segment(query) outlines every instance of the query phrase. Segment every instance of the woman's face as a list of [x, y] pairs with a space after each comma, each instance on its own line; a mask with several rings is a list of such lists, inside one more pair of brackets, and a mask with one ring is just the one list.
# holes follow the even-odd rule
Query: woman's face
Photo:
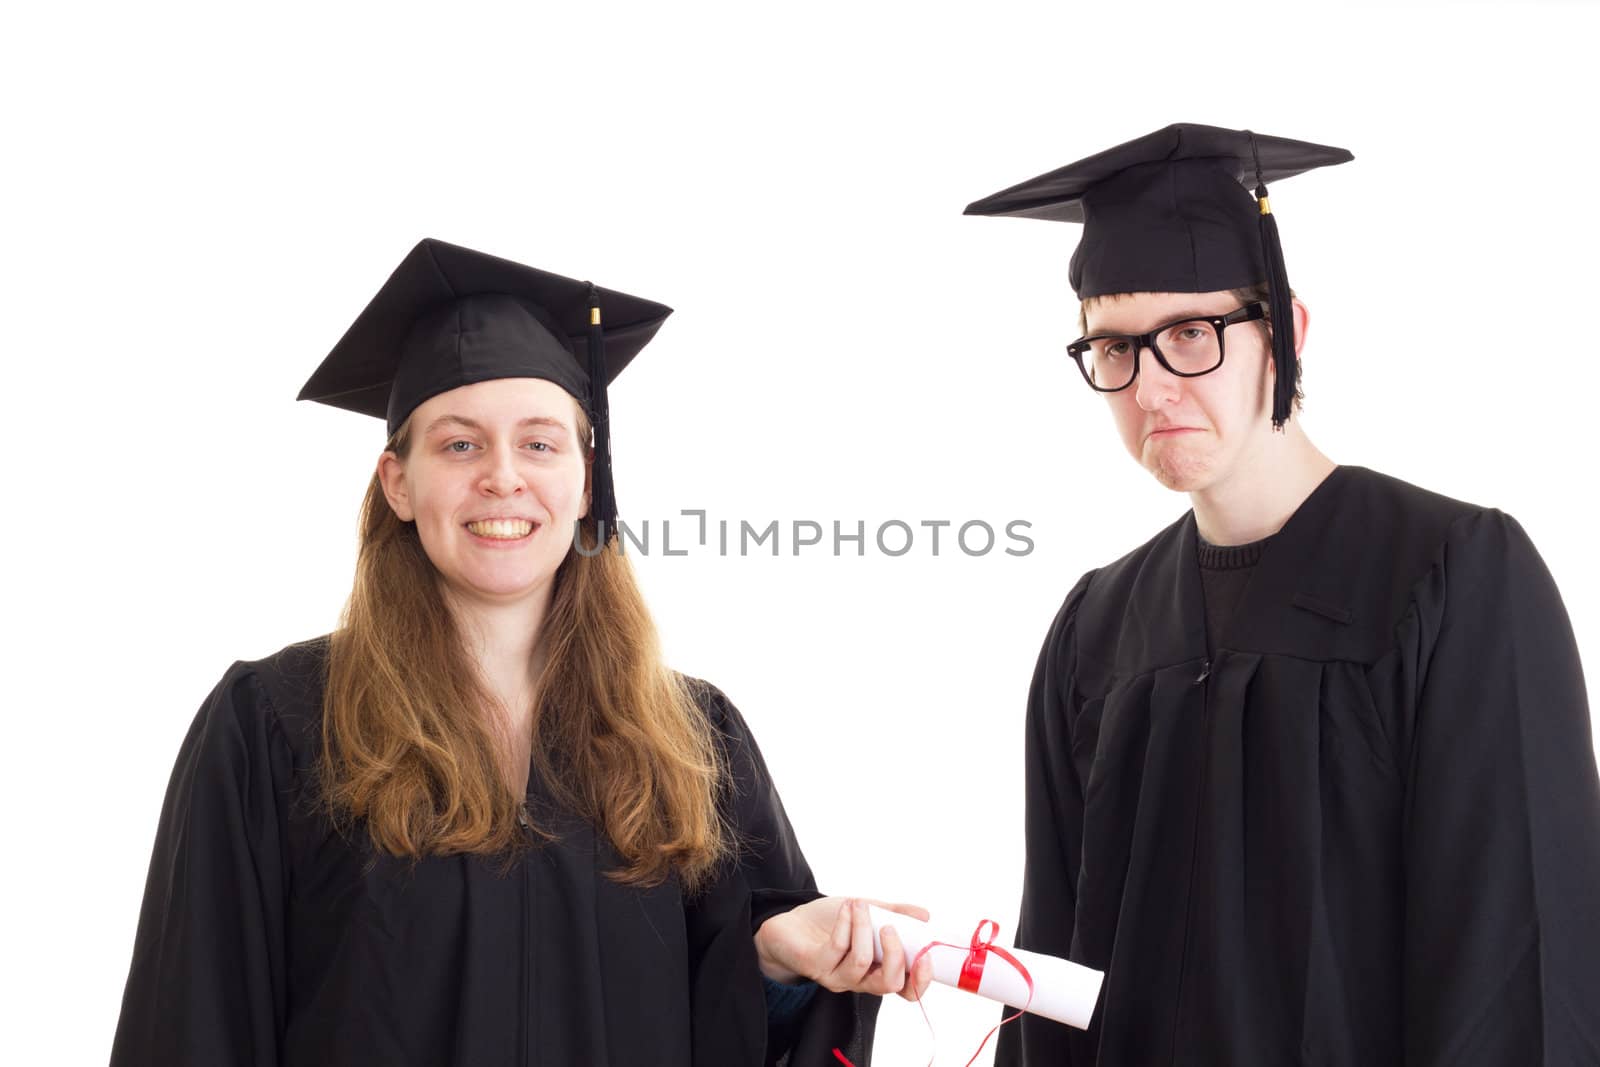
[[578, 437], [579, 403], [554, 382], [530, 378], [504, 378], [463, 386], [430, 398], [412, 412], [409, 452], [403, 457], [387, 451], [379, 460], [379, 477], [390, 505], [401, 520], [414, 521], [423, 547], [454, 597], [484, 606], [505, 606], [548, 597], [556, 570], [572, 545], [574, 524], [588, 508], [586, 443]]

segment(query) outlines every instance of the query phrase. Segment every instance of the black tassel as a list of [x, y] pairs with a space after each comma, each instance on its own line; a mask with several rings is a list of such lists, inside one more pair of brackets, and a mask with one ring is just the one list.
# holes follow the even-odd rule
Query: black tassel
[[590, 515], [597, 521], [597, 542], [603, 545], [616, 536], [617, 509], [612, 469], [609, 430], [609, 411], [603, 331], [598, 288], [591, 283], [589, 287], [589, 325], [587, 349], [594, 445], [591, 472], [591, 490]]
[[1260, 240], [1267, 273], [1273, 356], [1275, 367], [1274, 398], [1272, 420], [1275, 429], [1280, 430], [1290, 417], [1296, 390], [1297, 359], [1294, 344], [1294, 320], [1290, 286], [1287, 276], [1278, 230], [1264, 186], [1257, 185], [1256, 195], [1261, 208], [1259, 219]]
[[1263, 180], [1257, 143], [1252, 132], [1245, 130], [1251, 145], [1256, 181], [1254, 193], [1259, 208], [1258, 223], [1260, 245], [1267, 274], [1268, 298], [1275, 376], [1272, 422], [1275, 430], [1281, 431], [1291, 415], [1296, 388], [1297, 359], [1294, 348], [1294, 324], [1291, 291], [1286, 271], [1278, 229]]

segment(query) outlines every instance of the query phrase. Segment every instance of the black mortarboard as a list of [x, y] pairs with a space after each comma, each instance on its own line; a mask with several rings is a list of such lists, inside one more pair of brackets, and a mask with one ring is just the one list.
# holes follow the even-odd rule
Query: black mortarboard
[[1079, 298], [1125, 292], [1206, 292], [1268, 284], [1276, 379], [1273, 420], [1279, 427], [1289, 417], [1296, 381], [1290, 292], [1276, 225], [1267, 197], [1266, 183], [1354, 158], [1344, 149], [1235, 130], [1192, 124], [1174, 124], [971, 203], [965, 214], [1022, 217], [1084, 223], [1084, 234], [1070, 262], [1069, 279]]
[[417, 406], [432, 396], [466, 384], [509, 377], [541, 378], [557, 383], [585, 406], [595, 433], [590, 510], [608, 536], [615, 531], [616, 510], [610, 458], [607, 386], [651, 339], [672, 310], [663, 305], [433, 239], [423, 239], [407, 255], [301, 389], [297, 399], [316, 401], [385, 419], [391, 436]]

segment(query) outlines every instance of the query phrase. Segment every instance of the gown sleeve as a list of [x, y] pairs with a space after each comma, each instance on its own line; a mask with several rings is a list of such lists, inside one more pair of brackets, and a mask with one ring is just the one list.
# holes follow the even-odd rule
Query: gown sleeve
[[[1071, 726], [1081, 700], [1075, 683], [1077, 613], [1094, 572], [1088, 573], [1069, 592], [1044, 641], [1029, 691], [1025, 731], [1025, 859], [1022, 901], [1015, 942], [1018, 947], [1064, 958], [1069, 956], [1073, 936], [1077, 880], [1081, 851], [1083, 819], [1082, 785], [1071, 757]], [[995, 1064], [1070, 1065], [1067, 1026], [1027, 1013], [999, 1032]]]
[[292, 772], [291, 754], [253, 671], [236, 663], [205, 701], [183, 741], [162, 807], [111, 1059], [112, 1067], [269, 1067], [276, 1064], [285, 1016], [285, 865], [281, 849], [279, 787]]
[[[879, 997], [855, 994], [838, 994], [819, 988], [799, 1010], [769, 1015], [754, 946], [754, 932], [767, 918], [821, 896], [759, 749], [739, 711], [716, 689], [703, 684], [702, 701], [723, 739], [730, 785], [725, 808], [739, 853], [737, 864], [690, 905], [693, 1020], [695, 1063], [761, 1062], [778, 1067], [838, 1067], [832, 1051], [836, 1046], [859, 1067], [868, 1064]], [[729, 1026], [726, 1011], [735, 998], [740, 1002], [738, 1018], [762, 1020], [764, 1033], [749, 1035], [749, 1027]], [[764, 1059], [751, 1053], [751, 1044], [765, 1046]]]
[[1416, 591], [1416, 613], [1423, 631], [1415, 677], [1416, 700], [1408, 728], [1408, 791], [1403, 836], [1406, 863], [1404, 974], [1405, 1062], [1409, 1065], [1546, 1065], [1600, 1062], [1600, 792], [1583, 677], [1571, 627], [1553, 580], [1521, 526], [1501, 512], [1486, 511], [1459, 519], [1436, 566]]

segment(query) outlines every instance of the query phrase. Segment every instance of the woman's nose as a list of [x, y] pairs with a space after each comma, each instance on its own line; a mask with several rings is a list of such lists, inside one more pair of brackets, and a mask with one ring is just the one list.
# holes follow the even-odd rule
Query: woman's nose
[[499, 496], [510, 495], [520, 490], [523, 486], [522, 478], [516, 466], [510, 450], [506, 448], [497, 448], [491, 451], [491, 461], [484, 473], [481, 485], [484, 491]]

